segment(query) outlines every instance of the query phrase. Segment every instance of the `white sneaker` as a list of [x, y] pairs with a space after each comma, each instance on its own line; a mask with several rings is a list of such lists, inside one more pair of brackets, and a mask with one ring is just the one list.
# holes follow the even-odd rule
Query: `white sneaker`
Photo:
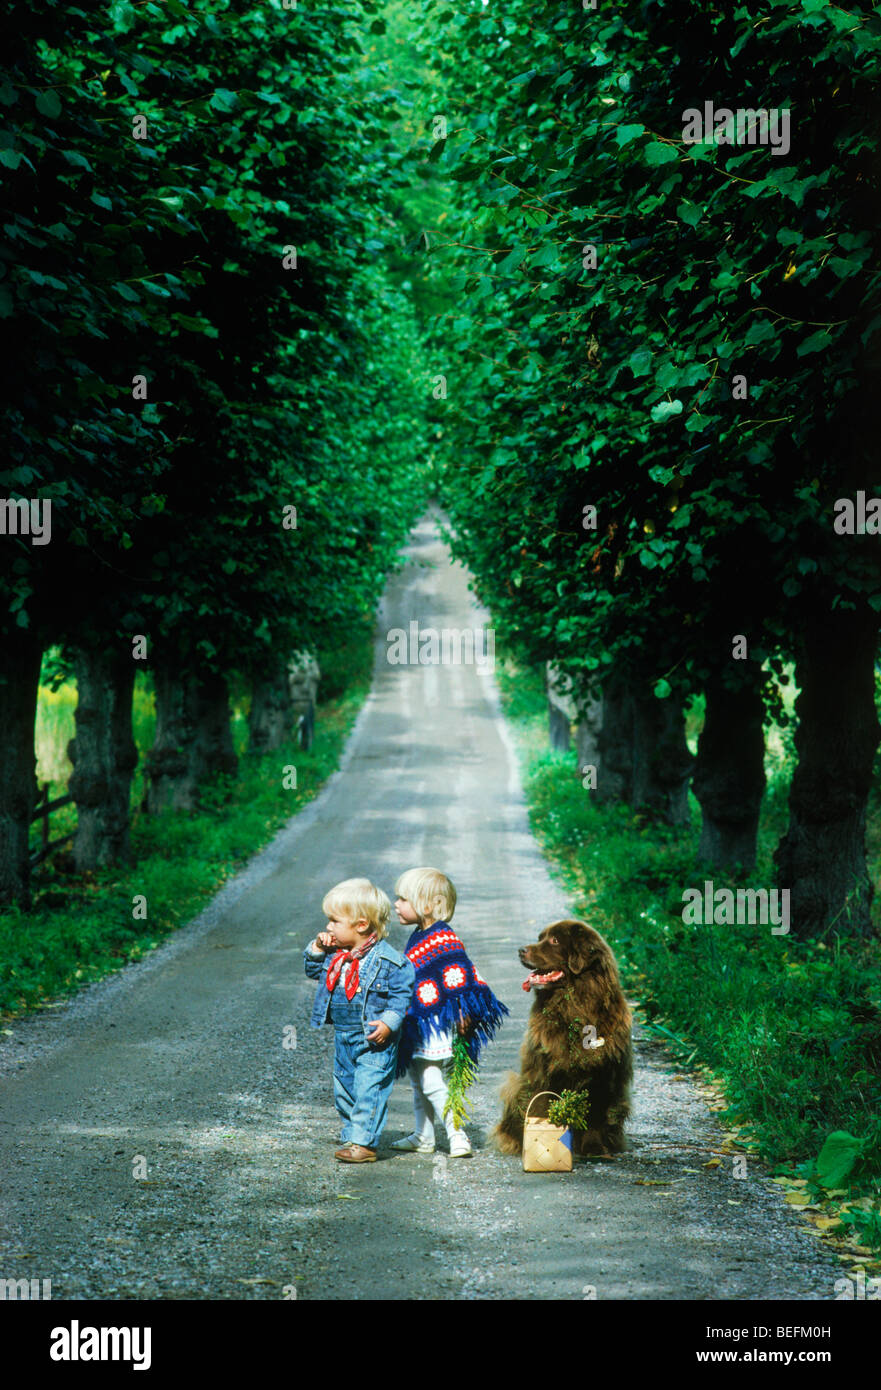
[[471, 1145], [466, 1133], [460, 1130], [452, 1133], [449, 1138], [450, 1148], [450, 1157], [461, 1156], [471, 1156], [473, 1152]]
[[425, 1142], [418, 1133], [413, 1133], [405, 1138], [392, 1142], [391, 1147], [395, 1150], [405, 1152], [414, 1152], [424, 1154], [435, 1153], [435, 1142]]

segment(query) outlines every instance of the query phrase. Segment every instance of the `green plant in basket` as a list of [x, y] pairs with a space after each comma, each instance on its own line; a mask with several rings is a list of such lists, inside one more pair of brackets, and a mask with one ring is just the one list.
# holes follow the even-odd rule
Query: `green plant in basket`
[[565, 1126], [575, 1130], [584, 1130], [589, 1128], [590, 1099], [588, 1091], [563, 1090], [560, 1094], [560, 1098], [551, 1101], [548, 1112], [548, 1119], [555, 1125]]

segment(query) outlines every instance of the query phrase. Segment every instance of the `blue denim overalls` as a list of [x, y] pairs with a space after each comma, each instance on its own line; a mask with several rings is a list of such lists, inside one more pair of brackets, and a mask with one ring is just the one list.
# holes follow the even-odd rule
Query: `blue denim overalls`
[[344, 986], [340, 978], [330, 997], [329, 1020], [334, 1027], [335, 1047], [333, 1087], [336, 1107], [343, 1120], [340, 1137], [343, 1144], [350, 1142], [375, 1148], [385, 1123], [389, 1101], [395, 1077], [398, 1038], [394, 1033], [382, 1048], [365, 1040], [362, 1018], [362, 997], [360, 988], [351, 1001], [346, 998]]

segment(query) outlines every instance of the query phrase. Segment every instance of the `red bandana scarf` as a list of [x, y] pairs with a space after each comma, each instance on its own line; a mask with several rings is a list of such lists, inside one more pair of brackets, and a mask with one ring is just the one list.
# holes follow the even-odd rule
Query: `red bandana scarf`
[[359, 983], [359, 959], [365, 955], [377, 941], [377, 936], [373, 932], [360, 947], [350, 951], [343, 949], [338, 950], [331, 959], [327, 972], [326, 981], [328, 991], [332, 992], [336, 985], [345, 962], [349, 960], [353, 962], [345, 981], [344, 988], [347, 1000], [351, 1000], [357, 991]]

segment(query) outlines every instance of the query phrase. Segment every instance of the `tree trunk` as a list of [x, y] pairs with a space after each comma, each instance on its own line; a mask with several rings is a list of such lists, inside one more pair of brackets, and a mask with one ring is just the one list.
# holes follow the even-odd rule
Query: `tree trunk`
[[687, 745], [682, 703], [673, 696], [661, 700], [651, 694], [633, 698], [633, 763], [632, 802], [635, 807], [648, 809], [669, 825], [689, 825], [688, 786], [692, 771], [693, 757]]
[[765, 787], [762, 685], [763, 677], [760, 669], [749, 663], [749, 669], [737, 673], [738, 685], [725, 685], [720, 676], [707, 682], [705, 724], [699, 737], [693, 789], [703, 811], [698, 855], [715, 868], [733, 868], [738, 865], [747, 871], [755, 867], [759, 816]]
[[295, 721], [294, 712], [290, 695], [286, 667], [282, 664], [269, 676], [254, 682], [249, 720], [249, 751], [260, 754], [275, 750], [292, 737]]
[[0, 726], [4, 746], [0, 758], [0, 904], [17, 903], [26, 908], [30, 906], [29, 829], [36, 796], [34, 734], [42, 648], [29, 631], [13, 630], [3, 638], [3, 662], [0, 678]]
[[198, 804], [198, 785], [219, 773], [235, 775], [237, 760], [232, 743], [227, 683], [222, 676], [184, 676], [179, 671], [160, 667], [155, 674], [157, 722], [155, 740], [147, 761], [148, 785], [144, 806], [152, 815], [168, 808], [176, 810], [193, 810]]
[[866, 814], [879, 731], [874, 701], [874, 668], [878, 623], [875, 613], [839, 611], [808, 617], [795, 675], [801, 691], [796, 702], [798, 722], [794, 740], [799, 759], [790, 786], [788, 829], [774, 855], [779, 887], [791, 890], [790, 911], [793, 934], [801, 939], [817, 935], [829, 929], [869, 936], [872, 931], [870, 911], [873, 888], [866, 867], [865, 838]]
[[313, 653], [306, 650], [295, 651], [287, 665], [288, 687], [295, 723], [298, 728], [300, 745], [305, 751], [312, 747], [315, 724], [315, 711], [318, 688], [321, 676], [320, 667]]
[[595, 766], [597, 771], [596, 794], [599, 800], [631, 800], [633, 785], [633, 701], [625, 683], [613, 675], [603, 684], [602, 693], [589, 696], [576, 729], [579, 775], [586, 766]]
[[567, 683], [561, 676], [553, 662], [547, 662], [545, 666], [545, 683], [548, 707], [549, 740], [551, 748], [556, 751], [566, 752], [570, 749], [572, 725], [577, 716], [572, 697], [567, 687]]
[[77, 651], [75, 665], [78, 699], [75, 715], [76, 735], [67, 748], [74, 770], [68, 789], [77, 804], [77, 826], [73, 850], [78, 871], [129, 861], [129, 836], [131, 779], [139, 757], [132, 733], [132, 702], [135, 668], [130, 651], [108, 648]]

